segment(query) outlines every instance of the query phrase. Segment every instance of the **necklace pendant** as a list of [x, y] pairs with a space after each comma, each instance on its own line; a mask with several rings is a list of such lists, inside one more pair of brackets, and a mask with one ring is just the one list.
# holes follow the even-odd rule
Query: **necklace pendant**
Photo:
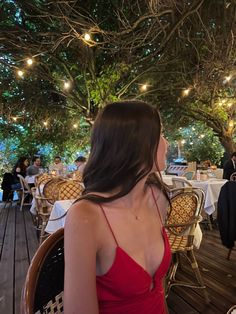
[[135, 216], [136, 221], [137, 220], [140, 220], [140, 217], [139, 216]]

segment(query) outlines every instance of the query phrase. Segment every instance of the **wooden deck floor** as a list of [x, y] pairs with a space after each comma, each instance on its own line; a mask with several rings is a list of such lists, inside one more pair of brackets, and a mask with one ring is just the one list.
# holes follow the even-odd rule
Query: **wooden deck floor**
[[[219, 234], [217, 230], [205, 231], [200, 249], [196, 254], [204, 281], [205, 281], [212, 302], [206, 306], [204, 300], [201, 290], [196, 290], [179, 287], [174, 287], [169, 296], [167, 301], [169, 308], [170, 314], [194, 314], [198, 313], [209, 314], [224, 314], [234, 304], [236, 304], [236, 250], [233, 251], [230, 262], [226, 260], [227, 249], [222, 246], [219, 238]], [[0, 210], [0, 314], [20, 314], [20, 303], [21, 291], [29, 264], [32, 257], [38, 246], [35, 228], [34, 228], [29, 210], [26, 207], [21, 213], [18, 208], [9, 206], [4, 210]], [[182, 270], [178, 272], [181, 279], [192, 279], [192, 273], [188, 266], [183, 265]]]

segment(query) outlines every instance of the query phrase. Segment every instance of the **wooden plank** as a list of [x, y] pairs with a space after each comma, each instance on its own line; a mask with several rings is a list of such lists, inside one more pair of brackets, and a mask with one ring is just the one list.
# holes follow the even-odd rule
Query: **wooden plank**
[[10, 313], [8, 314], [14, 313], [14, 258], [15, 236], [15, 212], [13, 208], [8, 208], [9, 212], [8, 218], [6, 222], [7, 224], [6, 229], [3, 246], [2, 255], [0, 263], [0, 274], [1, 272], [0, 281], [0, 313]]
[[33, 222], [30, 211], [29, 210], [25, 210], [24, 213], [24, 217], [26, 229], [26, 237], [28, 252], [29, 260], [29, 264], [32, 259], [37, 249], [38, 249], [39, 243], [37, 236], [36, 229], [33, 223]]
[[2, 208], [0, 214], [0, 261], [1, 259], [2, 252], [3, 246], [3, 245], [6, 229], [7, 224], [8, 212], [9, 212], [7, 208]]
[[23, 285], [24, 285], [25, 279], [29, 265], [29, 261], [27, 245], [26, 236], [26, 228], [23, 215], [18, 209], [16, 212], [16, 228], [15, 251], [15, 284], [14, 288], [15, 292], [15, 313], [20, 313], [20, 309], [21, 293]]

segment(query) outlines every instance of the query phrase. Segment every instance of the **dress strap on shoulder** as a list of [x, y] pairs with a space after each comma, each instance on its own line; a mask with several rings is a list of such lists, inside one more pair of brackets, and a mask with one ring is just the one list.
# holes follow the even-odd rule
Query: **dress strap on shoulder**
[[119, 246], [116, 238], [111, 226], [107, 217], [103, 208], [101, 204], [99, 204], [100, 207], [103, 213], [109, 228], [111, 232], [117, 246]]
[[160, 213], [156, 198], [155, 197], [154, 192], [152, 187], [150, 186], [153, 198], [156, 206], [157, 210], [160, 220], [162, 227], [163, 225], [163, 219]]

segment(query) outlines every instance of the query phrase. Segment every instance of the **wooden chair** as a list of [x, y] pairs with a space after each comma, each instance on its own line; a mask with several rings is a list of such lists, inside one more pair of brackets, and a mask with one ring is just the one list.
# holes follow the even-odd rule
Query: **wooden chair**
[[[195, 229], [198, 223], [201, 219], [201, 213], [205, 199], [204, 192], [200, 189], [190, 187], [185, 188], [171, 190], [171, 205], [169, 208], [165, 227], [167, 232], [172, 253], [172, 263], [167, 277], [166, 286], [166, 295], [167, 297], [172, 286], [184, 286], [190, 288], [198, 288], [203, 289], [206, 302], [209, 302], [209, 298], [203, 281], [201, 275], [196, 258], [195, 258], [193, 242]], [[197, 283], [186, 282], [180, 281], [176, 279], [176, 273], [178, 268], [181, 254], [185, 256], [189, 262], [196, 277]]]
[[27, 273], [26, 280], [22, 291], [21, 306], [21, 314], [27, 314], [54, 313], [63, 314], [63, 301], [64, 279], [64, 229], [59, 229], [47, 238], [38, 249], [33, 258]]
[[84, 188], [83, 187], [78, 181], [70, 180], [63, 182], [58, 185], [58, 191], [59, 189], [58, 198], [60, 200], [75, 199], [79, 197], [82, 193]]
[[21, 191], [21, 196], [20, 207], [20, 211], [22, 211], [23, 206], [25, 205], [29, 205], [32, 203], [26, 202], [25, 203], [26, 197], [32, 196], [32, 193], [30, 188], [28, 184], [23, 176], [18, 174], [19, 175], [17, 175], [20, 181], [21, 187], [22, 188]]
[[186, 180], [187, 179], [177, 177], [173, 177], [172, 179], [173, 187], [176, 188], [180, 188], [188, 186], [190, 187], [192, 186], [191, 183]]
[[236, 172], [232, 173], [230, 177], [230, 181], [236, 181]]

